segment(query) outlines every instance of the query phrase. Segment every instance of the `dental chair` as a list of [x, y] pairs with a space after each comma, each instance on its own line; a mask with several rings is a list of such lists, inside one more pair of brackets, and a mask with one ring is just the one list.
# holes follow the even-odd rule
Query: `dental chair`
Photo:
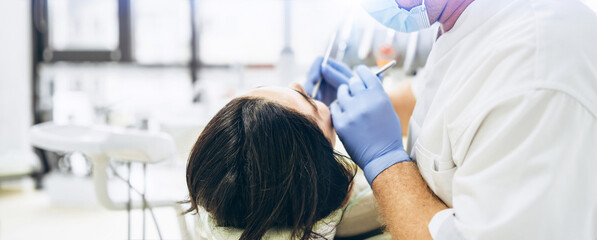
[[[112, 164], [116, 161], [126, 164], [129, 168], [132, 163], [142, 164], [145, 171], [147, 165], [154, 165], [173, 158], [176, 153], [176, 147], [171, 136], [162, 132], [153, 132], [104, 126], [90, 126], [60, 125], [50, 122], [36, 125], [30, 128], [30, 134], [31, 144], [38, 148], [51, 151], [70, 153], [77, 152], [85, 154], [92, 162], [94, 190], [98, 201], [105, 208], [113, 210], [128, 210], [128, 235], [130, 240], [131, 232], [131, 219], [130, 210], [135, 209], [143, 209], [143, 223], [145, 223], [145, 210], [149, 210], [157, 226], [157, 221], [153, 215], [152, 208], [161, 207], [171, 207], [175, 209], [182, 239], [191, 239], [185, 218], [182, 214], [182, 207], [178, 202], [183, 199], [174, 199], [154, 201], [146, 199], [145, 191], [142, 192], [134, 188], [129, 179], [120, 176]], [[109, 184], [110, 176], [117, 177], [126, 182], [129, 189], [129, 196], [127, 201], [117, 201], [110, 197]], [[141, 197], [141, 201], [132, 202], [130, 193], [132, 189]], [[145, 226], [143, 229], [145, 234]]]

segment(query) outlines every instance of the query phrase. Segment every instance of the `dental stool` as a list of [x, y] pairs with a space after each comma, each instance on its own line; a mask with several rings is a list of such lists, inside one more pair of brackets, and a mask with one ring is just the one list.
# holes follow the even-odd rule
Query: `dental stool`
[[[30, 139], [33, 146], [45, 150], [68, 153], [76, 152], [85, 154], [92, 162], [94, 190], [98, 201], [105, 208], [113, 210], [128, 210], [128, 235], [130, 240], [131, 232], [131, 220], [130, 213], [131, 209], [143, 209], [143, 223], [145, 223], [145, 210], [148, 209], [153, 216], [152, 208], [161, 207], [173, 207], [177, 213], [177, 219], [181, 233], [182, 239], [191, 239], [185, 218], [182, 214], [182, 206], [176, 202], [182, 199], [170, 199], [155, 201], [146, 201], [145, 191], [141, 192], [133, 187], [130, 180], [130, 163], [139, 163], [143, 165], [144, 174], [147, 165], [154, 165], [174, 158], [176, 151], [174, 141], [170, 135], [162, 132], [154, 132], [105, 126], [90, 126], [60, 125], [49, 122], [31, 126], [30, 131]], [[121, 178], [128, 186], [129, 193], [128, 200], [115, 200], [110, 197], [109, 190], [109, 184], [110, 176]], [[111, 164], [112, 160], [124, 163], [129, 167], [129, 179], [120, 176], [117, 171]], [[141, 201], [133, 202], [130, 193], [132, 189], [141, 197]], [[143, 187], [147, 184], [144, 178]], [[154, 216], [154, 220], [157, 228], [157, 222]]]

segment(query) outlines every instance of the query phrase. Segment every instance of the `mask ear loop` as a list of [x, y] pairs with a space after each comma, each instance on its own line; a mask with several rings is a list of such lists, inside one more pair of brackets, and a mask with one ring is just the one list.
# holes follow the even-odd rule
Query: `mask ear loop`
[[426, 17], [426, 19], [424, 19], [424, 20], [429, 28], [430, 25], [431, 27], [431, 23], [429, 19], [429, 13], [426, 6], [426, 0], [422, 0], [422, 5], [421, 3], [422, 11], [426, 12], [425, 13]]

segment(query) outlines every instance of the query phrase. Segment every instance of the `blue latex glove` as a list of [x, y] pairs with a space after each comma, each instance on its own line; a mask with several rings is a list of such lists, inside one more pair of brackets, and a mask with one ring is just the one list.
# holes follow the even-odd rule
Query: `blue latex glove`
[[397, 163], [411, 160], [403, 147], [401, 124], [388, 96], [383, 89], [380, 79], [365, 66], [359, 66], [356, 71], [358, 76], [350, 79], [348, 85], [341, 85], [338, 89], [338, 101], [331, 104], [331, 111], [334, 127], [351, 158], [362, 168], [369, 183], [372, 184], [373, 180], [384, 170]]
[[340, 62], [329, 59], [325, 68], [323, 70], [321, 67], [323, 61], [323, 57], [318, 57], [311, 66], [307, 80], [303, 87], [308, 94], [311, 95], [314, 88], [322, 75], [323, 79], [315, 99], [320, 101], [329, 106], [337, 97], [337, 88], [342, 84], [347, 84], [349, 79], [353, 76], [352, 71], [347, 66]]

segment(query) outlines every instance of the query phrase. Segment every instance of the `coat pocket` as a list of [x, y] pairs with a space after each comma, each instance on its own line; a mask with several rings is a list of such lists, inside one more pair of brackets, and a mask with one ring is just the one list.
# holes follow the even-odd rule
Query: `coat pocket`
[[454, 175], [457, 169], [457, 167], [449, 156], [443, 156], [433, 153], [417, 142], [414, 148], [417, 163], [421, 174], [430, 188], [448, 207], [452, 207], [452, 183]]

